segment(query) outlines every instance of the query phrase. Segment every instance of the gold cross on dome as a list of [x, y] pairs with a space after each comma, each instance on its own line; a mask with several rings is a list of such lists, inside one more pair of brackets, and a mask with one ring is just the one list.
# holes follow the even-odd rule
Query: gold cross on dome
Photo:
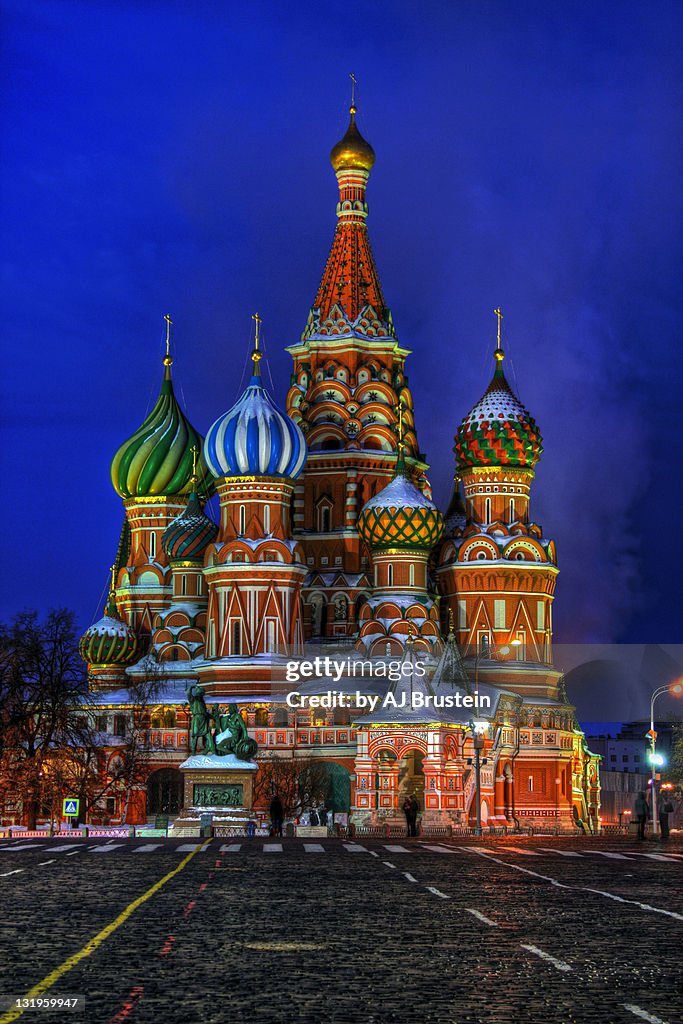
[[110, 568], [111, 578], [110, 589], [111, 593], [114, 593], [116, 588], [115, 584], [116, 578], [116, 564], [113, 564]]
[[399, 447], [402, 450], [404, 446], [404, 405], [402, 399], [399, 399], [398, 408], [398, 425]]
[[252, 318], [255, 322], [255, 338], [254, 349], [251, 356], [255, 375], [260, 373], [258, 364], [262, 357], [262, 354], [259, 349], [260, 333], [260, 326], [263, 321], [259, 313], [257, 312], [252, 314]]
[[172, 364], [172, 358], [170, 354], [170, 329], [173, 323], [170, 316], [167, 314], [163, 316], [166, 323], [166, 337], [165, 342], [166, 348], [164, 360], [164, 365], [169, 366]]
[[501, 347], [501, 322], [503, 318], [503, 314], [499, 306], [493, 311], [497, 317], [497, 348], [500, 349]]
[[197, 445], [193, 445], [191, 449], [192, 457], [192, 480], [196, 482], [197, 476], [196, 470], [199, 451]]
[[351, 111], [354, 112], [356, 107], [355, 100], [355, 96], [357, 81], [355, 73], [351, 72], [349, 75], [352, 83], [351, 108]]

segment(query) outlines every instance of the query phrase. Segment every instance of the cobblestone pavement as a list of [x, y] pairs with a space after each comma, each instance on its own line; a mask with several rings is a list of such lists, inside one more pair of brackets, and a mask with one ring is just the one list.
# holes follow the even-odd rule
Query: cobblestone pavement
[[[398, 1022], [465, 1024], [570, 1024], [648, 1021], [681, 1024], [680, 953], [683, 930], [683, 842], [536, 838], [499, 840], [308, 841], [304, 840], [121, 841], [41, 840], [0, 842], [0, 892], [4, 906], [0, 943], [0, 1024], [9, 1002], [53, 974], [43, 997], [86, 994], [83, 1012], [27, 1011], [21, 1021], [168, 1022], [387, 1024]], [[56, 971], [100, 933], [94, 948], [57, 977]], [[121, 919], [127, 908], [178, 867], [160, 889]]]

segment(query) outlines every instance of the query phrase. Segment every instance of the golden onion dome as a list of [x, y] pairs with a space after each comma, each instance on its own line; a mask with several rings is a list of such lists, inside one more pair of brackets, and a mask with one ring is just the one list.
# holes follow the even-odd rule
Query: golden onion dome
[[335, 173], [341, 170], [350, 169], [361, 169], [370, 172], [375, 162], [375, 153], [371, 145], [362, 137], [355, 123], [356, 107], [352, 105], [350, 109], [350, 121], [346, 132], [342, 139], [333, 147], [330, 156], [331, 163]]

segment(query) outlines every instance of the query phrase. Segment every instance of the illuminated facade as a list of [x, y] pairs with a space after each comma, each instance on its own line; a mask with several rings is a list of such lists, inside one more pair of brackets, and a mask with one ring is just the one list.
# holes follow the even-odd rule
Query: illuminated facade
[[[348, 129], [330, 156], [339, 187], [336, 230], [324, 273], [299, 342], [289, 347], [294, 369], [282, 412], [260, 380], [259, 317], [256, 321], [252, 379], [237, 403], [200, 436], [182, 412], [174, 396], [169, 337], [159, 400], [140, 428], [117, 450], [112, 465], [112, 482], [123, 501], [125, 517], [106, 615], [86, 632], [80, 646], [89, 668], [94, 701], [110, 724], [131, 706], [126, 690], [133, 681], [157, 679], [157, 696], [149, 708], [150, 776], [131, 805], [140, 820], [159, 810], [179, 811], [179, 765], [187, 755], [186, 684], [200, 681], [210, 703], [237, 702], [261, 751], [323, 759], [330, 767], [331, 803], [362, 825], [398, 819], [404, 794], [416, 792], [427, 824], [471, 824], [475, 814], [474, 742], [480, 736], [483, 823], [541, 823], [571, 829], [575, 817], [597, 824], [599, 802], [597, 759], [589, 753], [552, 661], [552, 603], [557, 572], [554, 545], [529, 517], [530, 488], [542, 449], [539, 430], [506, 381], [499, 325], [493, 380], [456, 432], [456, 491], [444, 517], [433, 504], [415, 431], [413, 400], [404, 366], [410, 351], [399, 344], [368, 240], [366, 189], [376, 154], [358, 131], [354, 106]], [[294, 710], [272, 694], [271, 680], [284, 654], [299, 650], [304, 641], [360, 660], [424, 662], [427, 672], [390, 685], [431, 696], [486, 694], [491, 700], [476, 734], [471, 710], [433, 708], [411, 715], [389, 712]], [[219, 497], [219, 522], [214, 524], [203, 507], [214, 492]]]

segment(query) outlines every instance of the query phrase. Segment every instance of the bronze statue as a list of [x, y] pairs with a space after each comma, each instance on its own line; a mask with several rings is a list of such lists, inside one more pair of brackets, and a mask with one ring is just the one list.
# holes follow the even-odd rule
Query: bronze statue
[[214, 719], [216, 730], [216, 750], [219, 755], [233, 754], [241, 760], [249, 760], [254, 756], [258, 748], [256, 743], [249, 735], [244, 721], [235, 704], [229, 704], [227, 714], [223, 713], [217, 708], [214, 713]]
[[204, 755], [217, 753], [211, 728], [211, 719], [204, 698], [205, 690], [198, 684], [190, 684], [187, 688], [186, 694], [190, 707], [191, 718], [190, 733], [190, 754], [196, 754], [198, 741], [201, 737]]

